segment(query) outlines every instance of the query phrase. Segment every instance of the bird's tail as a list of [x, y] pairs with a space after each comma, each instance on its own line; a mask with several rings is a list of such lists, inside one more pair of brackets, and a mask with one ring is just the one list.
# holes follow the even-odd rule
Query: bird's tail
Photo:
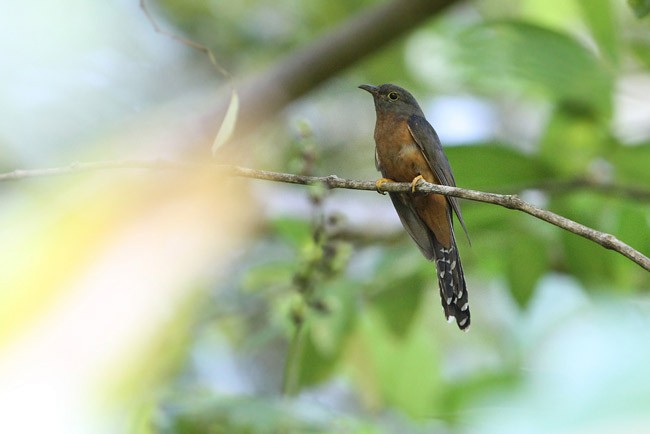
[[449, 248], [446, 248], [436, 241], [434, 241], [434, 259], [436, 264], [438, 281], [440, 290], [441, 301], [447, 320], [451, 321], [455, 319], [459, 328], [464, 331], [470, 326], [470, 313], [467, 290], [463, 270], [457, 248], [454, 241]]

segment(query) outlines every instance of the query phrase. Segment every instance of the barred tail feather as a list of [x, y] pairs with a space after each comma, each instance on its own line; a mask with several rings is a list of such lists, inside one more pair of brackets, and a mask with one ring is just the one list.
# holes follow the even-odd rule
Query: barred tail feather
[[438, 281], [440, 290], [441, 302], [447, 319], [450, 323], [454, 318], [458, 326], [461, 330], [466, 331], [470, 325], [470, 313], [468, 297], [463, 271], [460, 259], [455, 243], [448, 248], [446, 248], [434, 240], [434, 260], [436, 264]]

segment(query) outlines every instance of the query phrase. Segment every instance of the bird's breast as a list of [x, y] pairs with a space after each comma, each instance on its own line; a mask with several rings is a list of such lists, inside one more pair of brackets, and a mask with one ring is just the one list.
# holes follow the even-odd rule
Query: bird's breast
[[377, 157], [383, 176], [399, 182], [409, 182], [418, 175], [422, 174], [425, 178], [429, 178], [430, 169], [420, 149], [414, 140], [408, 128], [406, 120], [391, 119], [378, 122], [375, 131], [375, 137]]

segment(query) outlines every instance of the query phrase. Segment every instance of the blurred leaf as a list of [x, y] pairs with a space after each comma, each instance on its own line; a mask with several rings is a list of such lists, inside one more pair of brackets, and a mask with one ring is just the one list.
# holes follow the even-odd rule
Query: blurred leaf
[[302, 388], [314, 385], [326, 380], [333, 371], [340, 354], [340, 346], [335, 352], [325, 352], [320, 350], [314, 339], [312, 324], [309, 324], [304, 332], [307, 332], [305, 338], [302, 343], [298, 376], [298, 380], [299, 384]]
[[499, 94], [507, 90], [519, 92], [523, 86], [528, 90], [537, 91], [557, 101], [574, 101], [590, 107], [607, 118], [611, 112], [613, 79], [588, 49], [569, 36], [558, 32], [522, 22], [498, 22], [490, 24], [482, 24], [460, 34], [457, 41], [458, 51], [458, 62], [466, 68], [467, 82]]
[[507, 276], [510, 287], [511, 294], [520, 307], [526, 307], [532, 296], [538, 280], [544, 275], [547, 270], [549, 264], [547, 242], [529, 231], [516, 230], [514, 231], [509, 231], [510, 239], [507, 255]]
[[194, 393], [182, 397], [181, 404], [167, 406], [156, 419], [156, 432], [167, 434], [243, 434], [295, 433], [325, 434], [335, 432], [366, 434], [378, 433], [379, 431], [363, 421], [355, 419], [346, 414], [341, 414], [330, 408], [324, 409], [321, 405], [304, 401], [300, 402], [276, 398], [240, 397], [227, 397], [211, 398]]
[[603, 125], [599, 123], [589, 107], [577, 104], [563, 103], [558, 106], [552, 116], [541, 140], [540, 155], [549, 168], [553, 169], [554, 174], [562, 176], [573, 176], [587, 171], [589, 165], [597, 156], [605, 154], [609, 147], [610, 141]]
[[597, 42], [604, 57], [614, 64], [618, 64], [619, 56], [619, 37], [618, 39], [619, 32], [613, 6], [611, 0], [578, 0], [583, 15], [587, 23], [594, 38]]
[[533, 184], [546, 179], [548, 172], [547, 168], [535, 157], [512, 148], [495, 145], [479, 145], [475, 146], [464, 146], [448, 147], [445, 151], [449, 158], [458, 186], [473, 189], [486, 190], [490, 191]]
[[[617, 237], [637, 250], [645, 253], [646, 255], [650, 253], [650, 210], [646, 204], [632, 203], [627, 201], [619, 204], [618, 221], [618, 225], [616, 233]], [[615, 261], [617, 286], [623, 288], [639, 288], [643, 287], [647, 288], [650, 284], [650, 274], [619, 254]]]
[[350, 346], [350, 351], [356, 380], [361, 383], [361, 389], [367, 394], [363, 397], [369, 406], [380, 407], [387, 403], [395, 406], [410, 416], [418, 418], [431, 417], [435, 412], [438, 398], [444, 391], [440, 377], [439, 356], [428, 335], [426, 327], [413, 327], [404, 340], [395, 340], [383, 321], [383, 316], [370, 308], [360, 317], [358, 333]]
[[453, 421], [463, 424], [464, 408], [476, 405], [477, 398], [487, 393], [500, 393], [501, 390], [506, 393], [509, 389], [517, 387], [521, 374], [520, 369], [516, 366], [504, 366], [502, 370], [498, 371], [486, 370], [479, 372], [469, 378], [465, 377], [455, 382], [454, 387], [446, 388], [446, 392], [440, 401], [442, 406], [441, 412]]
[[213, 156], [217, 151], [218, 149], [230, 139], [234, 131], [238, 115], [239, 105], [239, 99], [236, 90], [233, 88], [229, 105], [220, 128], [216, 136], [211, 149]]
[[[577, 277], [588, 287], [594, 288], [607, 286], [607, 283], [612, 281], [612, 263], [613, 257], [616, 253], [606, 249], [595, 243], [570, 232], [562, 230], [560, 234], [564, 254], [563, 261], [569, 272]], [[591, 193], [577, 193], [569, 197], [553, 198], [550, 207], [553, 211], [577, 222], [598, 230], [606, 232], [612, 232], [612, 227], [603, 223], [608, 220], [604, 214], [609, 210], [608, 202], [612, 201]]]
[[425, 290], [429, 287], [437, 286], [435, 270], [435, 265], [423, 258], [415, 247], [409, 243], [407, 254], [403, 254], [403, 248], [388, 250], [376, 273], [376, 278], [370, 282], [368, 290], [371, 294], [370, 299], [374, 307], [382, 317], [389, 330], [397, 337], [402, 338], [407, 334], [413, 322]]
[[273, 231], [279, 235], [284, 240], [294, 246], [299, 247], [304, 245], [312, 240], [311, 228], [309, 222], [296, 218], [285, 217], [275, 219], [270, 223]]
[[326, 285], [318, 291], [324, 296], [323, 302], [325, 306], [325, 311], [319, 314], [315, 312], [311, 320], [311, 335], [314, 342], [320, 353], [327, 354], [333, 354], [337, 353], [342, 349], [344, 340], [347, 336], [354, 324], [356, 317], [356, 302], [358, 294], [357, 286], [356, 282], [339, 279]]
[[638, 186], [643, 185], [650, 186], [650, 170], [647, 169], [650, 167], [650, 142], [635, 146], [620, 146], [614, 150], [607, 160], [614, 165], [614, 175], [617, 180], [631, 183]]
[[645, 41], [639, 40], [638, 41], [634, 41], [630, 43], [630, 47], [632, 51], [635, 56], [642, 64], [645, 69], [650, 69], [650, 43]]
[[646, 16], [650, 11], [650, 0], [628, 0], [628, 3], [637, 17], [638, 18], [642, 18]]
[[299, 384], [303, 387], [313, 385], [323, 381], [328, 378], [335, 368], [345, 346], [345, 342], [354, 326], [356, 318], [355, 302], [357, 293], [355, 291], [356, 284], [349, 281], [339, 280], [326, 285], [319, 291], [326, 295], [325, 302], [326, 312], [311, 311], [309, 319], [305, 326], [306, 330], [300, 361]]
[[252, 291], [267, 290], [269, 286], [279, 285], [283, 285], [287, 286], [291, 283], [295, 269], [295, 264], [288, 262], [274, 262], [257, 266], [252, 268], [243, 276], [241, 286], [243, 290]]

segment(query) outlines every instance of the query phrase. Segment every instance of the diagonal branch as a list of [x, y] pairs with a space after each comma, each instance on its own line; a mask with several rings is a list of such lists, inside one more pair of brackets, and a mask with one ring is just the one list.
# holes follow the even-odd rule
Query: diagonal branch
[[[80, 163], [74, 163], [68, 166], [42, 169], [18, 170], [0, 174], [0, 181], [22, 180], [29, 178], [63, 175], [89, 171], [128, 169], [184, 170], [193, 171], [198, 169], [213, 170], [220, 175], [250, 178], [294, 184], [308, 185], [321, 183], [332, 189], [336, 188], [377, 191], [374, 181], [366, 181], [342, 179], [334, 175], [326, 176], [310, 176], [259, 170], [236, 166], [174, 161], [158, 159], [150, 160], [121, 160]], [[650, 271], [650, 258], [610, 234], [595, 230], [552, 212], [537, 207], [524, 201], [515, 195], [505, 195], [434, 184], [421, 181], [417, 184], [416, 193], [434, 193], [457, 197], [469, 200], [495, 204], [508, 208], [521, 211], [599, 244], [606, 248], [620, 253], [646, 270]], [[411, 191], [411, 183], [387, 183], [382, 184], [382, 191], [407, 193]]]

